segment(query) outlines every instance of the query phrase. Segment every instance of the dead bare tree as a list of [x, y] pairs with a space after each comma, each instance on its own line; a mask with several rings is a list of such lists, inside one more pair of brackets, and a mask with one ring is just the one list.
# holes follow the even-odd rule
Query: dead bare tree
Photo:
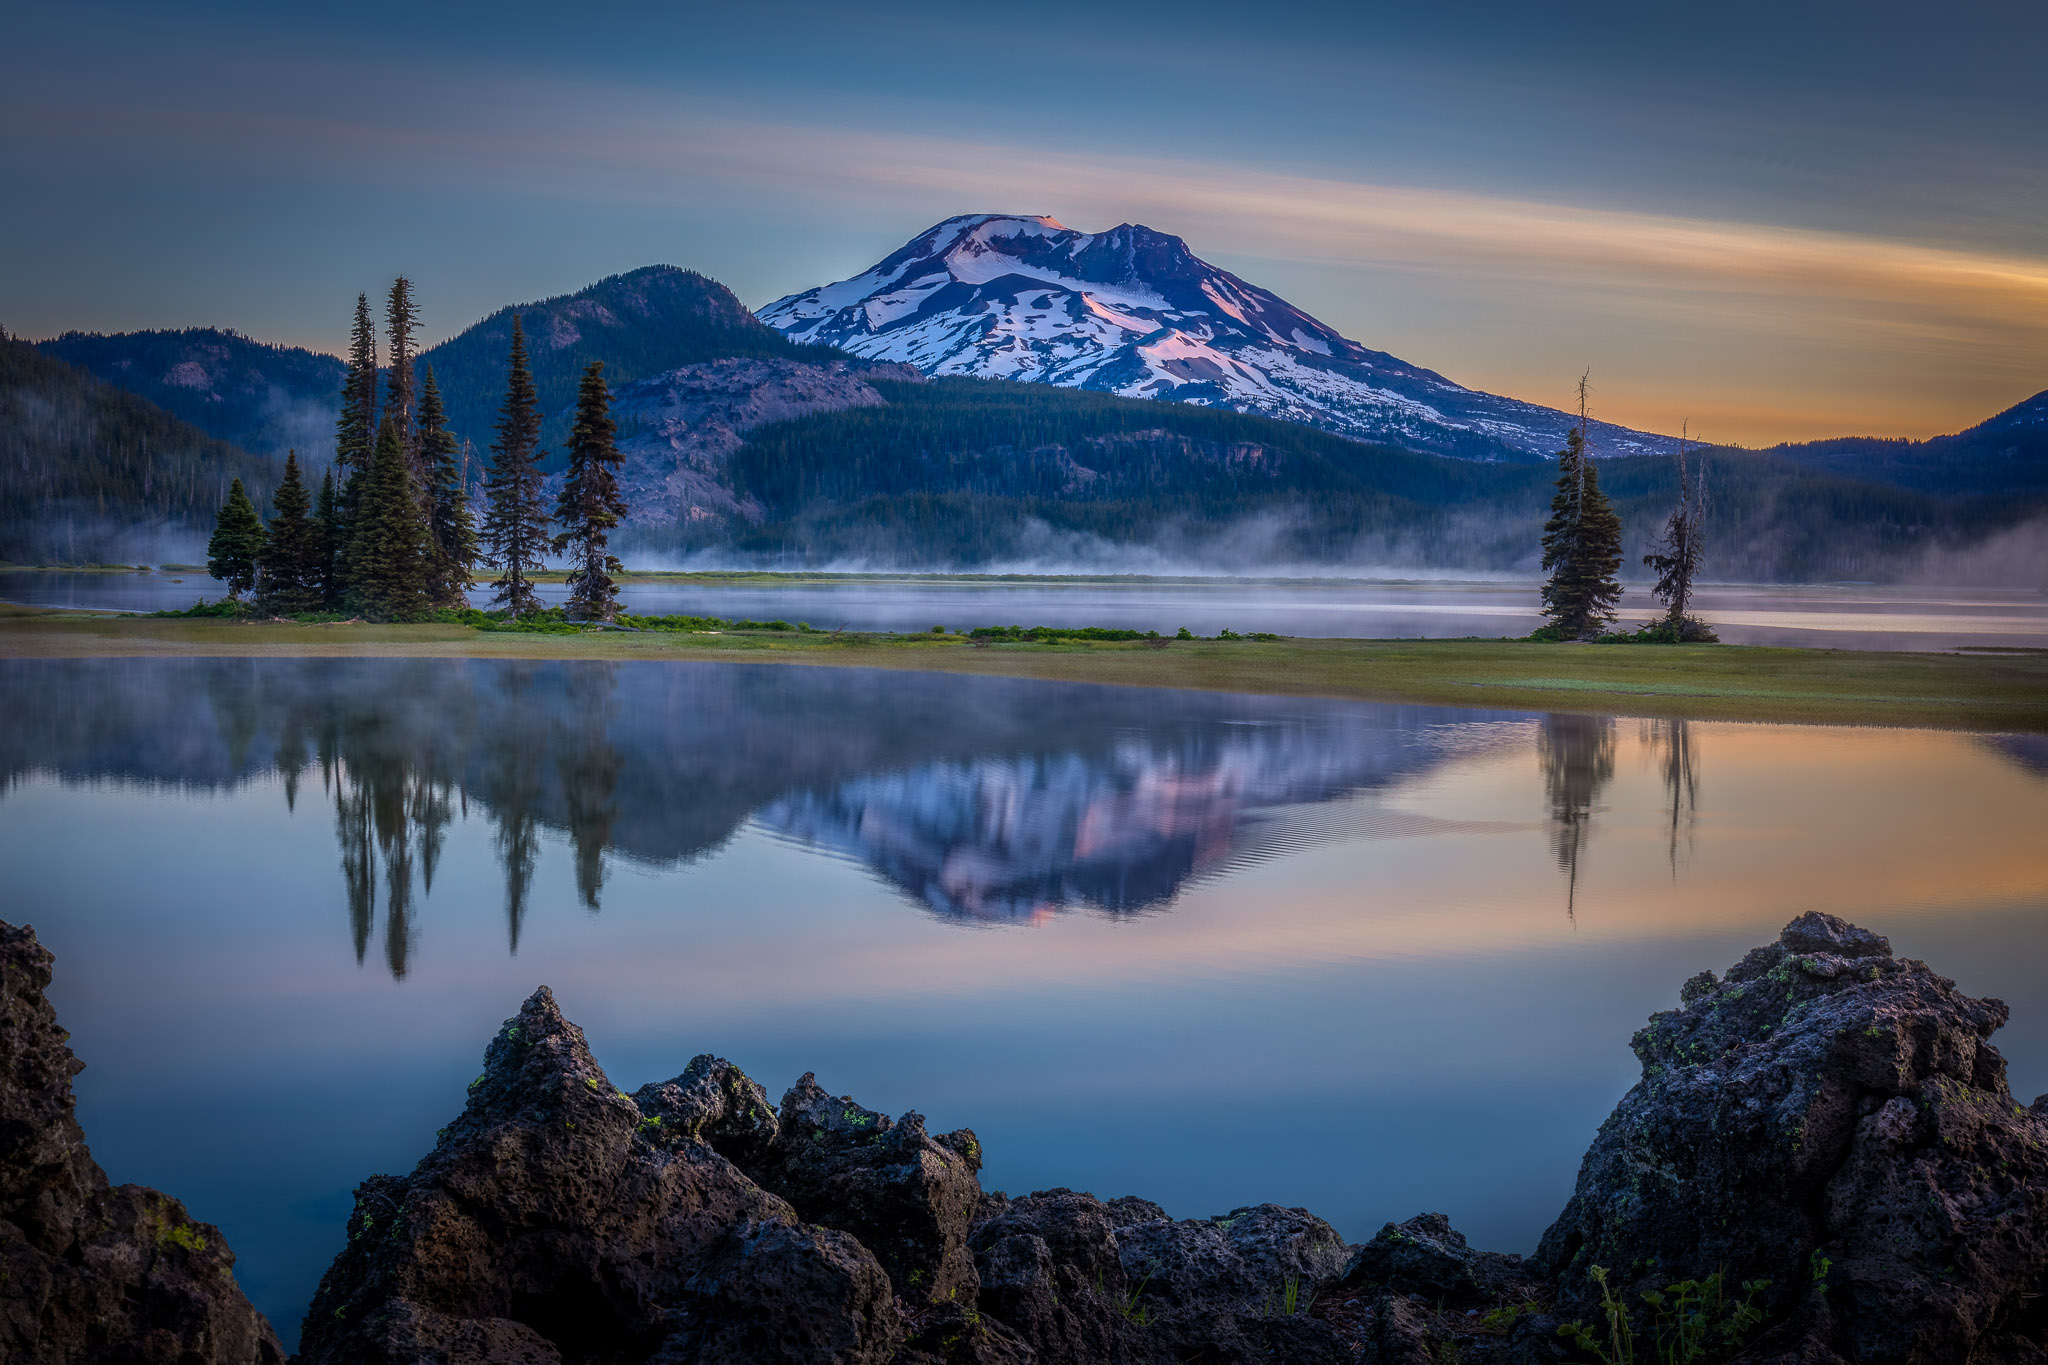
[[1677, 456], [1680, 498], [1664, 525], [1662, 536], [1642, 561], [1658, 574], [1652, 595], [1666, 606], [1664, 625], [1674, 640], [1684, 642], [1712, 642], [1717, 638], [1710, 628], [1690, 613], [1696, 578], [1704, 557], [1708, 503], [1704, 454], [1698, 456], [1696, 469], [1690, 460], [1689, 422], [1684, 424]]

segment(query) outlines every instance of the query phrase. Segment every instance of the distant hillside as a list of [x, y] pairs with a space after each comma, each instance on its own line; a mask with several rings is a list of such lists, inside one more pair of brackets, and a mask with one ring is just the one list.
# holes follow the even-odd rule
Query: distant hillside
[[145, 331], [110, 335], [74, 332], [37, 344], [40, 350], [146, 399], [210, 435], [254, 453], [280, 457], [294, 447], [309, 464], [322, 466], [332, 457], [338, 396], [345, 368], [341, 359], [303, 349], [262, 343], [227, 329], [193, 328], [177, 331]]
[[423, 355], [434, 368], [454, 432], [471, 440], [481, 455], [495, 438], [495, 424], [503, 399], [512, 314], [521, 313], [542, 412], [549, 415], [542, 435], [553, 463], [558, 463], [580, 374], [591, 360], [605, 361], [607, 381], [614, 387], [695, 363], [728, 358], [798, 359], [817, 354], [816, 348], [800, 347], [758, 321], [727, 288], [704, 275], [670, 266], [652, 266], [608, 278], [575, 293], [501, 309]]
[[[758, 427], [729, 460], [726, 476], [740, 500], [760, 507], [758, 525], [697, 523], [642, 540], [648, 549], [728, 548], [783, 561], [967, 566], [1102, 553], [1120, 547], [1228, 569], [1295, 563], [1498, 569], [1531, 568], [1553, 476], [1551, 466], [1473, 462], [1366, 444], [1273, 419], [1045, 386], [957, 378], [910, 384], [870, 380], [887, 402]], [[1748, 579], [1881, 578], [1905, 573], [1930, 549], [1967, 542], [2019, 520], [2028, 507], [1945, 499], [1804, 467], [1773, 453], [1726, 451], [1713, 454], [1713, 577]], [[1606, 459], [1600, 475], [1625, 520], [1631, 572], [1676, 493], [1674, 464], [1662, 456]]]
[[1774, 447], [1772, 453], [1808, 467], [1945, 496], [1998, 498], [2048, 495], [2048, 390], [1961, 433], [1919, 441], [1856, 437]]
[[[421, 357], [434, 366], [454, 431], [471, 439], [481, 459], [490, 445], [503, 396], [511, 314], [523, 314], [534, 377], [548, 421], [542, 436], [557, 462], [581, 370], [592, 360], [604, 360], [613, 387], [690, 364], [726, 358], [803, 358], [822, 349], [798, 346], [755, 319], [724, 286], [700, 274], [668, 266], [654, 266], [607, 278], [572, 294], [498, 310]], [[279, 455], [293, 447], [315, 468], [331, 459], [344, 361], [298, 348], [262, 344], [227, 329], [197, 328], [104, 335], [73, 332], [40, 344], [40, 349], [151, 401], [208, 433], [254, 452]]]
[[0, 339], [0, 560], [19, 563], [125, 562], [191, 553], [207, 532], [233, 478], [241, 477], [258, 504], [267, 508], [281, 464], [220, 441], [149, 402], [22, 342]]

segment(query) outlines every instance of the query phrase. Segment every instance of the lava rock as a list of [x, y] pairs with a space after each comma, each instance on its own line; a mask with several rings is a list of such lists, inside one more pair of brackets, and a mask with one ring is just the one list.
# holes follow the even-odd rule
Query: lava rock
[[46, 997], [54, 960], [29, 928], [0, 923], [0, 1360], [32, 1365], [200, 1365], [283, 1362], [283, 1353], [270, 1326], [248, 1301], [232, 1277], [234, 1257], [216, 1226], [193, 1220], [179, 1200], [135, 1184], [114, 1188], [91, 1155], [75, 1116], [72, 1079], [81, 1069]]
[[1527, 1294], [1533, 1277], [1520, 1256], [1474, 1250], [1441, 1213], [1427, 1213], [1398, 1224], [1390, 1222], [1352, 1255], [1341, 1276], [1341, 1287], [1351, 1293], [1380, 1287], [1402, 1295], [1416, 1293], [1431, 1301], [1444, 1300], [1461, 1306], [1478, 1299], [1497, 1301]]
[[759, 1134], [752, 1096], [741, 1086], [743, 1104], [710, 1105], [707, 1087], [731, 1100], [733, 1073], [712, 1063], [644, 1092], [648, 1110], [613, 1087], [543, 986], [491, 1042], [465, 1108], [410, 1177], [374, 1177], [359, 1187], [345, 1247], [323, 1279], [302, 1329], [301, 1361], [308, 1365], [431, 1361], [454, 1365], [508, 1358], [576, 1363], [817, 1361], [883, 1365], [896, 1351], [902, 1330], [886, 1275], [868, 1252], [847, 1234], [801, 1224], [785, 1201], [760, 1188], [707, 1142], [680, 1131], [697, 1122], [699, 1134]]
[[852, 1233], [880, 1259], [901, 1299], [914, 1310], [950, 1301], [972, 1309], [979, 1285], [967, 1236], [982, 1195], [979, 1183], [980, 1146], [971, 1131], [930, 1138], [920, 1115], [911, 1112], [896, 1122], [847, 1098], [828, 1095], [808, 1072], [783, 1096], [779, 1131], [768, 1160], [754, 1172], [763, 1185], [786, 1198], [802, 1217]]
[[743, 1170], [755, 1169], [769, 1156], [779, 1131], [777, 1112], [761, 1086], [728, 1061], [705, 1053], [693, 1059], [676, 1079], [644, 1085], [630, 1096], [642, 1115], [640, 1131], [656, 1144], [674, 1148], [687, 1141], [704, 1142]]
[[1884, 938], [1818, 912], [1796, 919], [1773, 944], [1754, 950], [1722, 980], [1690, 982], [1683, 1008], [1655, 1015], [1633, 1041], [1644, 1075], [1599, 1130], [1566, 1210], [1544, 1236], [1537, 1258], [1555, 1272], [1560, 1313], [1593, 1320], [1602, 1297], [1591, 1271], [1603, 1266], [1615, 1297], [1642, 1316], [1644, 1292], [1720, 1273], [1731, 1297], [1744, 1282], [1765, 1281], [1754, 1298], [1772, 1324], [1750, 1355], [1820, 1361], [2041, 1360], [2048, 1316], [2048, 1122], [2010, 1096], [2003, 1059], [1987, 1040], [2008, 1016], [2002, 1002], [1970, 998], [1918, 961], [1895, 958]]

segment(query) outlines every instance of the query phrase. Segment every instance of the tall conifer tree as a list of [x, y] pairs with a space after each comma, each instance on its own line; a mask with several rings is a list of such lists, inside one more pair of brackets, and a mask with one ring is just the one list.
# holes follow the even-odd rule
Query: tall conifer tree
[[1566, 639], [1591, 638], [1614, 618], [1622, 590], [1616, 576], [1621, 562], [1621, 524], [1599, 485], [1597, 470], [1587, 450], [1586, 379], [1580, 381], [1580, 422], [1568, 435], [1565, 449], [1557, 455], [1559, 470], [1550, 518], [1544, 527], [1542, 565], [1548, 576], [1542, 590], [1542, 612]]
[[627, 511], [615, 475], [622, 458], [615, 444], [615, 425], [609, 414], [609, 394], [602, 376], [604, 363], [594, 360], [585, 370], [580, 386], [576, 420], [569, 440], [567, 473], [558, 500], [555, 519], [565, 529], [553, 539], [554, 551], [570, 555], [568, 615], [607, 622], [615, 618], [619, 610], [614, 576], [622, 571], [621, 563], [608, 549], [608, 535]]
[[499, 569], [493, 602], [508, 608], [515, 618], [541, 609], [529, 575], [545, 566], [542, 556], [547, 543], [546, 518], [537, 459], [541, 422], [534, 383], [528, 368], [521, 317], [514, 313], [508, 363], [507, 395], [501, 411], [492, 467], [486, 483], [487, 501], [482, 537], [489, 558]]
[[226, 584], [231, 598], [237, 599], [255, 584], [259, 559], [267, 539], [261, 520], [240, 479], [236, 478], [219, 513], [207, 549], [207, 570], [210, 575]]
[[403, 275], [394, 280], [387, 298], [386, 316], [390, 363], [387, 378], [386, 411], [391, 418], [401, 450], [407, 460], [416, 490], [423, 493], [429, 484], [421, 457], [416, 392], [416, 336], [418, 313], [409, 282]]
[[342, 587], [338, 561], [343, 547], [344, 528], [342, 524], [334, 468], [330, 466], [324, 476], [315, 505], [314, 521], [318, 531], [319, 583], [322, 607], [331, 610], [341, 606]]
[[419, 440], [422, 463], [426, 471], [431, 528], [437, 556], [435, 605], [457, 608], [466, 605], [466, 590], [471, 586], [477, 554], [477, 535], [453, 433], [449, 432], [432, 365], [427, 366], [419, 406]]
[[282, 481], [273, 497], [274, 512], [266, 544], [259, 558], [261, 601], [267, 610], [280, 615], [317, 611], [323, 603], [324, 529], [309, 514], [311, 499], [304, 485], [294, 451], [289, 451]]
[[337, 424], [335, 462], [344, 489], [351, 476], [366, 473], [374, 455], [377, 403], [377, 347], [375, 331], [366, 295], [358, 294], [348, 366]]
[[348, 597], [353, 607], [369, 617], [391, 620], [416, 619], [428, 609], [435, 560], [428, 528], [399, 443], [394, 423], [388, 414], [380, 424], [372, 465], [364, 479], [347, 558]]
[[333, 554], [329, 606], [337, 605], [346, 592], [347, 549], [352, 539], [351, 520], [373, 457], [377, 426], [377, 346], [375, 329], [366, 295], [358, 293], [347, 372], [344, 382], [336, 433], [335, 476], [338, 494], [326, 523]]

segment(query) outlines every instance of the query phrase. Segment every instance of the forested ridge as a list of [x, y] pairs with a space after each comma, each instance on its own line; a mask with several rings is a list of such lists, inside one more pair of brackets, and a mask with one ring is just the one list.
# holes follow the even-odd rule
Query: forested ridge
[[227, 328], [193, 328], [106, 334], [73, 331], [36, 344], [41, 351], [140, 396], [219, 439], [253, 452], [282, 458], [287, 449], [296, 448], [302, 458], [322, 467], [331, 456], [335, 402], [344, 368], [339, 359], [306, 349], [260, 342]]
[[239, 477], [260, 505], [267, 501], [279, 478], [280, 463], [218, 440], [150, 402], [21, 342], [0, 339], [0, 560], [12, 562], [94, 562], [149, 553], [149, 546], [168, 535], [189, 538], [210, 525], [233, 480]]
[[[1075, 390], [970, 379], [943, 379], [920, 384], [872, 381], [889, 403], [762, 427], [732, 459], [731, 478], [766, 508], [763, 522], [723, 542], [785, 561], [866, 560], [924, 565], [967, 565], [1058, 553], [1077, 536], [1226, 563], [1326, 562], [1500, 569], [1529, 567], [1555, 470], [1549, 463], [1483, 464], [1361, 443], [1282, 421]], [[1708, 533], [1720, 552], [1715, 577], [1853, 579], [1901, 572], [1924, 550], [1981, 537], [2039, 511], [2048, 499], [1947, 498], [1808, 467], [1774, 452], [1711, 451]], [[1675, 463], [1661, 456], [1601, 460], [1600, 477], [1624, 523], [1626, 564], [1638, 564], [1678, 489]], [[680, 530], [673, 548], [693, 544]]]

